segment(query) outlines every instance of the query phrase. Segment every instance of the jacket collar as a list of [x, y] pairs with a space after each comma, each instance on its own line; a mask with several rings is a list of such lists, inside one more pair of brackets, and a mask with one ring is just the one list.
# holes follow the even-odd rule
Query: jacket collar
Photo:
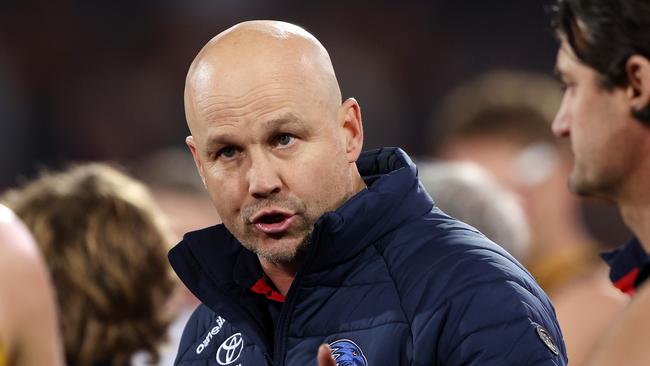
[[315, 225], [314, 236], [311, 249], [314, 260], [306, 260], [304, 272], [314, 272], [330, 268], [354, 258], [357, 254], [386, 234], [392, 231], [405, 221], [418, 217], [431, 210], [433, 202], [417, 179], [417, 168], [405, 152], [398, 148], [384, 148], [368, 151], [362, 154], [357, 164], [359, 170], [368, 187], [351, 198], [335, 211], [324, 214]]
[[623, 292], [629, 294], [634, 294], [640, 285], [650, 274], [650, 258], [637, 238], [634, 238], [624, 246], [608, 252], [602, 253], [601, 257], [607, 262], [610, 267], [610, 278], [614, 285], [616, 287]]

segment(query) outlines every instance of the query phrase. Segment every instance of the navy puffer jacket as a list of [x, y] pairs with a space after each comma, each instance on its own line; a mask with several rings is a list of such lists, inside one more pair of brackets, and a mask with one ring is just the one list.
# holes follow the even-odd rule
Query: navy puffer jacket
[[566, 351], [551, 303], [527, 271], [505, 251], [471, 227], [447, 216], [437, 208], [418, 180], [416, 167], [404, 152], [394, 147], [364, 152], [357, 164], [368, 186], [335, 211], [324, 214], [316, 224], [304, 266], [297, 274], [286, 299], [260, 283], [261, 270], [255, 255], [247, 250], [221, 225], [190, 233], [169, 253], [172, 266], [186, 285], [204, 303], [194, 312], [186, 327], [175, 364], [184, 366], [227, 365], [257, 366], [262, 365], [315, 365], [318, 345], [330, 343], [338, 365], [376, 366], [383, 365], [566, 365]]

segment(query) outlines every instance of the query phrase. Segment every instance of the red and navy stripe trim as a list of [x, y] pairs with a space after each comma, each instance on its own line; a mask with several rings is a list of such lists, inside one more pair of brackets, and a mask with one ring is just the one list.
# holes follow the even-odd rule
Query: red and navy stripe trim
[[627, 294], [633, 295], [640, 285], [650, 274], [650, 258], [641, 245], [639, 241], [635, 238], [623, 247], [606, 253], [600, 254], [610, 267], [610, 278], [615, 287]]

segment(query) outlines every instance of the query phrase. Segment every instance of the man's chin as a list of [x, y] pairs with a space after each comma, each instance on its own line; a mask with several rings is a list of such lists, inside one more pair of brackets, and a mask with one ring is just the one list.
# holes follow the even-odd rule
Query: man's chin
[[610, 196], [604, 186], [600, 184], [593, 179], [587, 179], [582, 175], [572, 172], [569, 178], [569, 190], [574, 193], [582, 197], [597, 198], [606, 200], [610, 200]]
[[588, 185], [587, 185], [578, 177], [573, 174], [569, 177], [568, 187], [570, 191], [575, 194], [588, 197], [591, 196], [591, 190]]
[[294, 237], [285, 237], [280, 239], [272, 238], [266, 238], [252, 246], [244, 245], [247, 249], [252, 251], [260, 257], [272, 263], [291, 263], [302, 257], [303, 257], [309, 243], [309, 237], [302, 237], [298, 238]]

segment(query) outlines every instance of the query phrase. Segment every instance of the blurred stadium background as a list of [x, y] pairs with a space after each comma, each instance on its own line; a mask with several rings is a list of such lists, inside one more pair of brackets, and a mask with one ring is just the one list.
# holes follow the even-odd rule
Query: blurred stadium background
[[[33, 176], [42, 167], [58, 168], [70, 161], [107, 160], [129, 166], [167, 147], [182, 146], [188, 132], [184, 119], [182, 94], [186, 70], [199, 48], [216, 33], [240, 21], [252, 19], [277, 19], [295, 23], [314, 33], [330, 52], [345, 97], [354, 96], [361, 103], [366, 134], [366, 148], [391, 145], [402, 147], [413, 156], [426, 155], [437, 142], [429, 132], [445, 121], [434, 121], [434, 108], [442, 96], [456, 85], [483, 72], [497, 68], [528, 70], [552, 74], [556, 46], [545, 9], [550, 2], [539, 0], [450, 1], [382, 0], [369, 1], [209, 0], [111, 0], [85, 1], [3, 0], [0, 4], [0, 180], [0, 191]], [[588, 203], [587, 220], [603, 241], [618, 245], [630, 235], [623, 230], [614, 208]]]

